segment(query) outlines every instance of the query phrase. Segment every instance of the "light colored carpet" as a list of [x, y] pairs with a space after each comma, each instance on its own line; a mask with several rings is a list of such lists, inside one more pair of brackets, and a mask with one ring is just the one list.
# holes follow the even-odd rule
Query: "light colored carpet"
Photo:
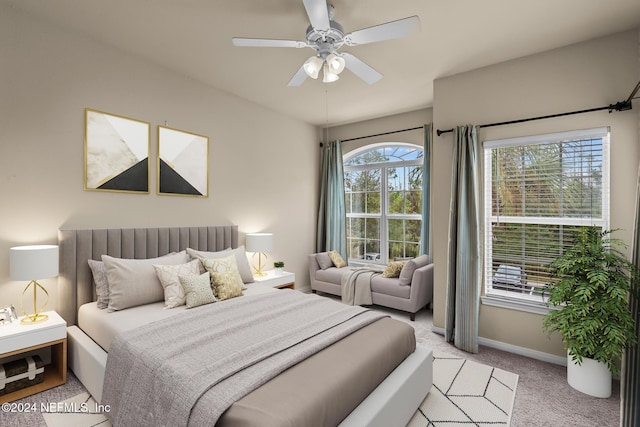
[[[434, 386], [410, 422], [409, 427], [465, 426], [476, 425], [509, 426], [518, 378], [515, 374], [438, 351], [434, 351]], [[99, 408], [96, 402], [85, 392], [57, 404], [58, 412], [42, 413], [47, 427], [88, 427], [92, 426], [111, 427], [109, 421], [101, 414], [96, 412]]]

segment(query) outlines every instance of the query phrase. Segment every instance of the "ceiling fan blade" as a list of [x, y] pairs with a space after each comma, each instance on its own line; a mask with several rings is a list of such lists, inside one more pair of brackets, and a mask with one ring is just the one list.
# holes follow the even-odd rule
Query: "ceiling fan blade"
[[359, 59], [353, 55], [345, 52], [339, 55], [345, 60], [345, 67], [367, 83], [372, 84], [380, 80], [383, 76], [383, 75]]
[[328, 7], [326, 0], [303, 0], [304, 5], [312, 27], [317, 30], [329, 30], [330, 28], [329, 16]]
[[419, 26], [420, 22], [419, 16], [416, 15], [406, 18], [381, 24], [352, 32], [344, 36], [344, 40], [347, 45], [351, 46], [364, 44], [399, 38], [406, 36], [415, 28]]
[[306, 42], [290, 40], [267, 39], [245, 38], [241, 38], [235, 37], [231, 39], [235, 46], [242, 47], [278, 47], [297, 48], [301, 48], [308, 47], [308, 44]]
[[299, 86], [306, 80], [307, 76], [307, 75], [304, 69], [304, 65], [300, 67], [300, 68], [294, 75], [290, 80], [287, 85], [287, 86], [291, 87], [295, 87]]

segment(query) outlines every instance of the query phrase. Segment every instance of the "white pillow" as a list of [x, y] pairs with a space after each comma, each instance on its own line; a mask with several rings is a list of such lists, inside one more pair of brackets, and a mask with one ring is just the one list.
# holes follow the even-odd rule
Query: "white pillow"
[[116, 258], [106, 255], [102, 255], [102, 259], [105, 265], [109, 287], [109, 301], [108, 310], [113, 311], [164, 300], [164, 291], [153, 266], [158, 265], [171, 265], [188, 263], [189, 258], [184, 250], [176, 254], [150, 259], [126, 259]]
[[187, 247], [187, 253], [193, 258], [198, 258], [215, 259], [227, 257], [232, 253], [235, 254], [238, 270], [242, 279], [243, 283], [251, 283], [255, 281], [245, 251], [244, 244], [235, 249], [227, 249], [222, 251], [214, 252], [199, 251]]
[[196, 259], [184, 264], [170, 265], [153, 265], [154, 268], [164, 290], [165, 308], [174, 308], [185, 304], [185, 295], [183, 286], [180, 280], [180, 276], [200, 275], [201, 261]]

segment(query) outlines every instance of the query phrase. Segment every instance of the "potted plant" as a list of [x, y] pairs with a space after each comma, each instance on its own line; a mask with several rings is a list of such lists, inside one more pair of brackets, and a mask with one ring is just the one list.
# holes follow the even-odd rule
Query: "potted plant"
[[285, 265], [283, 261], [277, 261], [273, 263], [276, 276], [277, 275], [283, 274], [282, 273], [284, 269], [284, 265]]
[[585, 228], [577, 234], [575, 244], [551, 264], [559, 281], [547, 285], [545, 291], [549, 296], [548, 302], [557, 308], [548, 313], [543, 320], [543, 327], [546, 332], [560, 332], [568, 352], [567, 380], [573, 388], [596, 397], [609, 397], [611, 393], [611, 375], [618, 375], [617, 362], [627, 346], [636, 343], [635, 326], [629, 307], [627, 298], [630, 292], [637, 292], [637, 274], [634, 265], [628, 261], [618, 248], [627, 246], [620, 240], [609, 237], [614, 230], [602, 231], [594, 226]]

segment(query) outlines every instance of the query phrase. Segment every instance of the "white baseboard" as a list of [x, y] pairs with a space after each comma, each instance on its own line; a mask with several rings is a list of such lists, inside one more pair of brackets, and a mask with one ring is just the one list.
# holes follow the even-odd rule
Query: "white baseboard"
[[[558, 365], [565, 366], [567, 365], [567, 361], [566, 357], [562, 357], [519, 346], [485, 338], [479, 337], [478, 341], [480, 345], [482, 345], [515, 354]], [[441, 335], [444, 335], [444, 328], [432, 326], [432, 331]]]

